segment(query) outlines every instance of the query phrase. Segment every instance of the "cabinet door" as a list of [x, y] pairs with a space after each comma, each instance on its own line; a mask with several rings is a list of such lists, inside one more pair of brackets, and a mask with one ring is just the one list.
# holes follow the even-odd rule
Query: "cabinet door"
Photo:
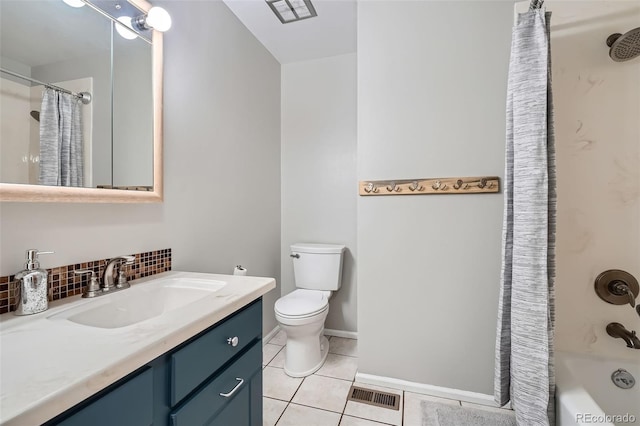
[[150, 368], [135, 377], [117, 386], [81, 408], [69, 417], [61, 421], [54, 420], [51, 424], [63, 426], [142, 426], [151, 425], [153, 421], [153, 374]]

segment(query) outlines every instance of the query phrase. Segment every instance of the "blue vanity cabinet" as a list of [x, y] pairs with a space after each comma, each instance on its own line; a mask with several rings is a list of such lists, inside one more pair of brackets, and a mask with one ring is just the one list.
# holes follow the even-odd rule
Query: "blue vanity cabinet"
[[124, 383], [118, 382], [115, 387], [109, 387], [103, 395], [98, 395], [94, 401], [80, 409], [76, 413], [62, 421], [53, 423], [63, 426], [88, 426], [139, 425], [151, 425], [153, 416], [153, 370], [146, 368], [141, 372], [139, 371], [125, 378]]
[[46, 423], [45, 426], [55, 425], [70, 426], [150, 426], [262, 426], [262, 299], [258, 300], [195, 336], [119, 381]]
[[[215, 425], [218, 417], [227, 417], [230, 410], [235, 412], [237, 417], [232, 424], [219, 423], [225, 426], [249, 426], [258, 424], [251, 421], [251, 400], [252, 390], [259, 386], [261, 391], [261, 380], [253, 380], [257, 376], [261, 376], [261, 370], [262, 350], [261, 345], [252, 345], [251, 348], [220, 373], [203, 384], [197, 391], [178, 406], [170, 415], [172, 426]], [[235, 408], [242, 405], [243, 409], [239, 411], [229, 408], [232, 403]], [[260, 416], [260, 425], [262, 420]]]

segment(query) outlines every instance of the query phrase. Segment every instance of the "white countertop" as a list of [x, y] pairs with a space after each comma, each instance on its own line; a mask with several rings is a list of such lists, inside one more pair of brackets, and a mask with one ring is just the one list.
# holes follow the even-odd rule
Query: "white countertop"
[[[223, 281], [227, 283], [223, 288], [191, 304], [148, 320], [124, 327], [108, 329], [91, 327], [64, 320], [50, 320], [51, 316], [67, 309], [96, 299], [83, 299], [77, 296], [51, 302], [47, 311], [34, 315], [19, 317], [11, 313], [0, 315], [0, 424], [25, 426], [43, 423], [68, 409], [240, 309], [275, 287], [275, 280], [271, 278], [181, 272], [172, 271], [132, 281], [132, 287], [138, 285], [151, 286], [154, 280], [165, 278], [191, 278]], [[129, 289], [115, 294], [125, 294]], [[107, 295], [98, 299], [111, 297]]]

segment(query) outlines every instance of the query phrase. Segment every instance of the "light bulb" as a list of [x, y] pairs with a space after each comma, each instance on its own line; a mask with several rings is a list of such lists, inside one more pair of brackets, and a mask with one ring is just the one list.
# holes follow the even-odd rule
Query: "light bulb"
[[132, 18], [127, 16], [122, 16], [117, 18], [118, 21], [124, 25], [115, 24], [116, 30], [120, 36], [128, 40], [132, 40], [137, 38], [137, 34], [129, 29], [127, 28], [132, 28]]
[[146, 20], [147, 25], [161, 32], [164, 32], [170, 29], [172, 22], [171, 18], [168, 12], [164, 9], [160, 7], [155, 6], [150, 9], [147, 15]]
[[70, 6], [75, 8], [79, 8], [85, 6], [85, 3], [81, 0], [63, 0], [64, 3]]

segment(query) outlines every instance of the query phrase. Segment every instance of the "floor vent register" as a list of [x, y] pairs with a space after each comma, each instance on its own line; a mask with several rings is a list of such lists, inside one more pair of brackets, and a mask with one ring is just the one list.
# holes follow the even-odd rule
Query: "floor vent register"
[[399, 410], [400, 396], [396, 394], [377, 391], [355, 386], [351, 386], [349, 393], [348, 400], [367, 404], [388, 409]]

